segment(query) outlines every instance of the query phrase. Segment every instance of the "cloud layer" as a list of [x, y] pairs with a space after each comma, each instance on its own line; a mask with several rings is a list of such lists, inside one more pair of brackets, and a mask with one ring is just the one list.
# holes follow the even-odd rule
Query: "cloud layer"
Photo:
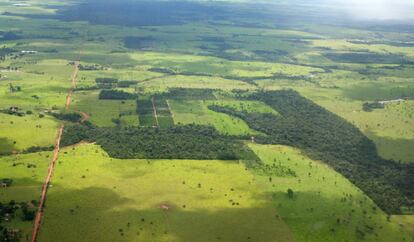
[[331, 3], [333, 3], [337, 6], [344, 9], [348, 14], [354, 18], [364, 20], [390, 20], [405, 21], [414, 20], [414, 0], [325, 0]]

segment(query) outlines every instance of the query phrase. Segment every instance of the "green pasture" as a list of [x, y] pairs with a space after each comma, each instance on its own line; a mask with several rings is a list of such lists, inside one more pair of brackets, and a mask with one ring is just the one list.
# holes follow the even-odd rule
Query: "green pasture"
[[274, 206], [268, 201], [266, 193], [255, 184], [255, 178], [242, 164], [235, 162], [192, 160], [123, 160], [111, 159], [97, 145], [83, 145], [62, 150], [48, 198], [48, 203], [39, 240], [44, 241], [203, 241], [295, 241], [286, 224], [280, 219]]
[[194, 123], [214, 126], [220, 133], [232, 135], [254, 135], [259, 133], [251, 129], [248, 126], [243, 120], [222, 113], [218, 113], [208, 109], [208, 106], [214, 103], [214, 102], [195, 100], [190, 101], [176, 100], [169, 100], [170, 105], [173, 116], [174, 122], [176, 125], [181, 124], [190, 124]]
[[[18, 203], [29, 203], [33, 200], [38, 201], [40, 197], [41, 187], [44, 181], [52, 153], [50, 152], [40, 152], [31, 154], [0, 157], [0, 179], [8, 178], [13, 180], [12, 186], [5, 188], [0, 188], [0, 203], [9, 203], [12, 199]], [[1, 226], [13, 227], [21, 230], [23, 234], [23, 239], [30, 238], [33, 226], [32, 221], [23, 221], [21, 218], [22, 214], [20, 210], [18, 210], [13, 218], [8, 222], [0, 221]]]
[[[412, 239], [407, 231], [396, 223], [387, 221], [387, 215], [383, 212], [362, 192], [345, 178], [321, 162], [312, 160], [298, 150], [290, 147], [265, 145], [248, 144], [266, 165], [281, 164], [295, 171], [297, 177], [274, 177], [256, 175], [256, 182], [259, 187], [265, 187], [268, 191], [267, 198], [272, 200], [281, 217], [291, 229], [298, 241], [404, 241], [408, 241]], [[287, 189], [292, 189], [294, 194], [292, 198], [287, 197]]]
[[296, 88], [301, 94], [315, 102], [319, 105], [340, 116], [353, 124], [374, 141], [377, 146], [380, 155], [386, 158], [404, 162], [414, 162], [414, 155], [412, 148], [414, 137], [414, 121], [413, 117], [414, 113], [413, 101], [411, 100], [386, 104], [384, 109], [376, 109], [371, 112], [367, 112], [363, 111], [363, 105], [365, 101], [349, 99], [349, 97], [344, 96], [341, 89], [331, 89], [309, 88], [298, 87]]
[[47, 116], [40, 118], [36, 115], [26, 115], [22, 117], [18, 117], [18, 116], [0, 113], [0, 153], [9, 153], [13, 151], [21, 151], [33, 146], [46, 147], [54, 145], [55, 138], [57, 134], [58, 122], [52, 118]]
[[136, 113], [136, 104], [135, 100], [101, 100], [98, 98], [99, 92], [97, 91], [79, 91], [74, 93], [73, 102], [71, 108], [73, 111], [86, 112], [90, 117], [89, 121], [98, 126], [107, 127], [114, 127], [116, 124], [111, 120], [116, 119], [120, 119], [122, 124], [129, 126], [135, 126], [139, 125], [138, 116]]

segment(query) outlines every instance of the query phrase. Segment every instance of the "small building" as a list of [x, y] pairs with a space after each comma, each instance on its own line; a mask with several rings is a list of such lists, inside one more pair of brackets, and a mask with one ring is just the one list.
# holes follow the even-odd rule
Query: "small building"
[[0, 182], [0, 187], [6, 188], [7, 187], [11, 186], [11, 185], [13, 181], [12, 179], [4, 178], [6, 179], [1, 179]]
[[19, 111], [19, 107], [15, 106], [11, 106], [9, 109], [9, 111], [15, 113]]
[[23, 50], [22, 49], [21, 54], [36, 54], [37, 52], [38, 51], [28, 50]]

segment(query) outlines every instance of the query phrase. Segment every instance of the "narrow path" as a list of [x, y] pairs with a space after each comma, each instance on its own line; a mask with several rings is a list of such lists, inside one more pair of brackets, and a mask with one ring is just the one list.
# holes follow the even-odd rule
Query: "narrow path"
[[172, 119], [173, 119], [173, 125], [175, 125], [174, 113], [173, 113], [171, 108], [170, 105], [169, 100], [166, 100], [167, 106]]
[[[43, 216], [44, 205], [45, 205], [47, 193], [56, 163], [59, 156], [60, 147], [60, 143], [64, 128], [64, 124], [62, 122], [58, 130], [58, 133], [55, 140], [55, 145], [52, 159], [49, 165], [47, 175], [44, 183], [42, 186], [41, 195], [39, 204], [34, 222], [34, 226], [32, 234], [31, 242], [36, 242], [41, 225]], [[66, 98], [65, 110], [69, 110], [71, 102], [74, 89], [75, 89], [77, 80], [76, 80], [79, 69], [80, 55], [79, 55], [78, 59], [75, 63], [73, 72], [71, 78], [71, 87]]]
[[83, 123], [86, 121], [88, 121], [90, 119], [90, 115], [85, 112], [79, 112], [79, 113], [82, 117], [82, 118], [80, 122]]
[[66, 100], [65, 109], [68, 110], [70, 106], [72, 100], [72, 96], [75, 88], [76, 88], [76, 82], [77, 82], [76, 78], [78, 74], [79, 68], [80, 58], [80, 56], [76, 62], [75, 62], [74, 66], [74, 70], [71, 77], [71, 87], [68, 93]]
[[159, 125], [157, 113], [154, 100], [154, 96], [152, 99], [153, 111], [156, 123], [156, 127], [159, 127]]

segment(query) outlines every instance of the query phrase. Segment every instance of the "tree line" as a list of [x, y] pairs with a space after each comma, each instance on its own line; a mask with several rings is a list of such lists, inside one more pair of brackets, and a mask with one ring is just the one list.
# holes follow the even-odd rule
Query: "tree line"
[[267, 144], [282, 144], [297, 147], [305, 151], [312, 158], [322, 160], [346, 177], [375, 201], [378, 206], [388, 213], [402, 213], [401, 208], [413, 208], [414, 190], [414, 165], [405, 165], [381, 158], [378, 154], [375, 144], [369, 139], [357, 128], [342, 118], [330, 112], [291, 90], [283, 90], [268, 92], [259, 92], [249, 96], [248, 99], [262, 101], [278, 111], [280, 115], [264, 113], [250, 113], [237, 111], [230, 107], [216, 106], [209, 106], [211, 110], [228, 114], [242, 119], [252, 128], [268, 135], [256, 137], [256, 142]]

